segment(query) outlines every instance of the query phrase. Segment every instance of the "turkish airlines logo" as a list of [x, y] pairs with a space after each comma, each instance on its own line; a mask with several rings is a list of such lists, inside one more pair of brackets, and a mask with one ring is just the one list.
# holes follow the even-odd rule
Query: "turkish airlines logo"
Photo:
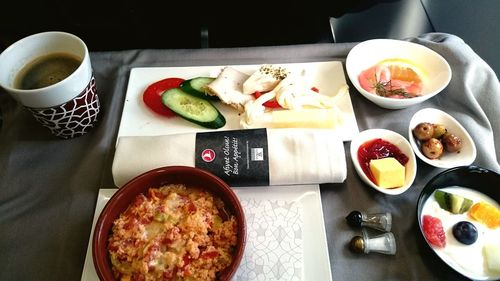
[[201, 158], [206, 162], [212, 162], [215, 158], [215, 154], [214, 150], [210, 149], [204, 149], [201, 154]]

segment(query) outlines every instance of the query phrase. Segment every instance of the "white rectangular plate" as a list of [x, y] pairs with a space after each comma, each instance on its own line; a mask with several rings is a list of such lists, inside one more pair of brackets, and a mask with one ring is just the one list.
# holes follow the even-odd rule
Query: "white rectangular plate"
[[[212, 129], [206, 129], [180, 118], [167, 118], [155, 113], [146, 107], [142, 99], [143, 92], [151, 83], [170, 77], [175, 77], [187, 79], [203, 76], [216, 77], [224, 66], [199, 66], [195, 67], [164, 67], [132, 68], [130, 75], [118, 136], [149, 136], [210, 131]], [[290, 71], [297, 73], [304, 73], [306, 78], [323, 94], [332, 96], [336, 95], [341, 87], [346, 84], [342, 63], [337, 61], [300, 63], [286, 64], [275, 64], [286, 67]], [[345, 121], [335, 129], [344, 141], [350, 141], [359, 131], [349, 93], [339, 100], [338, 106]], [[233, 108], [218, 102], [213, 103], [225, 117], [227, 122], [225, 126], [218, 130], [231, 130], [240, 129], [238, 112]], [[233, 65], [234, 68], [251, 75], [261, 65]]]
[[[241, 200], [255, 199], [256, 200], [284, 200], [292, 202], [298, 202], [302, 205], [303, 215], [303, 259], [304, 263], [303, 270], [303, 280], [332, 280], [325, 228], [324, 226], [323, 215], [319, 186], [317, 185], [295, 185], [292, 186], [252, 187], [233, 188]], [[84, 266], [81, 281], [99, 281], [92, 260], [92, 240], [95, 224], [102, 209], [117, 189], [100, 189], [98, 195], [95, 213]]]

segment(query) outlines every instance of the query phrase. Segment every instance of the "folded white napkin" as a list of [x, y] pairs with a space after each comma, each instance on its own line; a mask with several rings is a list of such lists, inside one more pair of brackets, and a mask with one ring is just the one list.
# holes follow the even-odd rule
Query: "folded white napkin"
[[[333, 130], [325, 129], [267, 129], [267, 133], [269, 152], [269, 185], [312, 184], [344, 182], [347, 173], [343, 141]], [[195, 149], [196, 133], [186, 133], [161, 136], [142, 136], [120, 137], [116, 148], [112, 170], [115, 185], [120, 187], [133, 178], [152, 169], [165, 166], [195, 166]]]

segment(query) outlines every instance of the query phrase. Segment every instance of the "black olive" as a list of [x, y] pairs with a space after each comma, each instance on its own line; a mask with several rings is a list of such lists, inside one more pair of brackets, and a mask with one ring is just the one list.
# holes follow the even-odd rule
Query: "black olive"
[[455, 152], [459, 151], [462, 147], [462, 140], [457, 136], [453, 134], [449, 133], [446, 133], [442, 138], [442, 142], [446, 151], [451, 152]]

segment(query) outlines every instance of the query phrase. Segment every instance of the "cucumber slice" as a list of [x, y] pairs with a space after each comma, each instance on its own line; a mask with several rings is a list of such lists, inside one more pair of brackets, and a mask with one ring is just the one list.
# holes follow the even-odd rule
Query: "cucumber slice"
[[211, 100], [218, 100], [220, 99], [216, 96], [207, 94], [206, 87], [209, 84], [215, 80], [215, 78], [207, 77], [199, 77], [191, 79], [190, 79], [183, 82], [180, 86], [181, 89], [187, 93], [200, 98]]
[[188, 94], [179, 88], [175, 88], [165, 91], [162, 95], [162, 103], [183, 118], [189, 121], [204, 127], [215, 129], [223, 127], [225, 125], [226, 121], [223, 115], [208, 101], [204, 99], [195, 97]]
[[454, 214], [461, 214], [469, 210], [473, 202], [473, 201], [467, 198], [440, 190], [435, 190], [434, 196], [441, 208], [446, 210]]

